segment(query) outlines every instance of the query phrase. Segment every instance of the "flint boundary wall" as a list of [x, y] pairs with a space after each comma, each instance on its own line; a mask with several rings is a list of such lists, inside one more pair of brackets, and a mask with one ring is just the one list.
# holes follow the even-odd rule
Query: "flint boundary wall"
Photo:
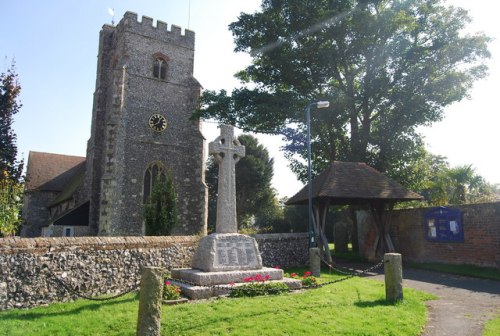
[[455, 206], [448, 206], [448, 208], [457, 209], [463, 213], [464, 242], [437, 242], [429, 241], [425, 238], [424, 225], [424, 214], [434, 208], [427, 208], [407, 209], [394, 211], [392, 215], [392, 227], [391, 234], [396, 245], [396, 249], [403, 255], [403, 261], [455, 264], [464, 264], [500, 268], [500, 202], [492, 203], [475, 204]]
[[[46, 238], [0, 238], [0, 310], [15, 308], [29, 308], [59, 301], [68, 301], [76, 298], [59, 285], [43, 265], [47, 265], [54, 274], [84, 295], [92, 296], [122, 292], [138, 285], [140, 281], [141, 267], [146, 266], [159, 266], [167, 269], [189, 267], [200, 237], [196, 236], [171, 236], [167, 237], [68, 237]], [[307, 265], [308, 255], [307, 234], [295, 233], [297, 234], [276, 234], [256, 235], [264, 265], [286, 267]]]

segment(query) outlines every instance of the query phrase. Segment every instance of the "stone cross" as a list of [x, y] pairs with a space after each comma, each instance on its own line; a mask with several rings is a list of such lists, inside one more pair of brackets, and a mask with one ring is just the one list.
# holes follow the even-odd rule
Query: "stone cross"
[[233, 126], [227, 125], [221, 125], [221, 135], [209, 144], [209, 154], [213, 154], [219, 165], [218, 192], [217, 205], [216, 233], [237, 233], [236, 202], [235, 168], [235, 164], [245, 155], [245, 149], [234, 136], [234, 130]]

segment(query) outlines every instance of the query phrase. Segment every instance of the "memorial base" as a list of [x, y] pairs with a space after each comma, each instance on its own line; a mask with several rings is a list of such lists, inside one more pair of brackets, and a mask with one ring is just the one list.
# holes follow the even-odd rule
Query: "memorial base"
[[252, 237], [246, 235], [235, 233], [215, 233], [202, 238], [192, 260], [192, 268], [208, 272], [230, 271], [241, 270], [256, 270], [262, 268], [262, 261], [256, 240]]
[[206, 299], [211, 297], [228, 295], [235, 286], [242, 286], [248, 284], [244, 279], [253, 278], [259, 275], [268, 282], [283, 282], [291, 289], [300, 289], [302, 285], [300, 280], [283, 278], [283, 270], [274, 268], [262, 268], [262, 261], [256, 240], [252, 237], [235, 233], [216, 233], [202, 238], [194, 255], [191, 269], [175, 269], [171, 270], [173, 280], [172, 284], [179, 286], [183, 294], [191, 299]]
[[[207, 299], [214, 297], [225, 296], [230, 295], [231, 290], [235, 287], [249, 284], [246, 282], [230, 282], [208, 285], [202, 285], [191, 282], [189, 284], [185, 282], [189, 281], [182, 276], [192, 276], [192, 274], [189, 275], [189, 269], [183, 269], [179, 270], [172, 270], [173, 279], [178, 279], [178, 281], [174, 280], [171, 281], [172, 284], [180, 287], [182, 294], [192, 300]], [[282, 278], [278, 280], [271, 280], [265, 281], [270, 283], [279, 282], [286, 284], [290, 290], [297, 290], [302, 288], [302, 282], [299, 280], [288, 278]], [[201, 272], [204, 273], [216, 273], [203, 275], [204, 280], [210, 279], [223, 279], [217, 274], [221, 272]], [[258, 274], [267, 275], [267, 267], [258, 272], [244, 272], [249, 277], [254, 277]], [[240, 273], [238, 272], [225, 272], [226, 279], [238, 278], [242, 276], [233, 274], [230, 273]], [[196, 278], [197, 274], [193, 277]]]

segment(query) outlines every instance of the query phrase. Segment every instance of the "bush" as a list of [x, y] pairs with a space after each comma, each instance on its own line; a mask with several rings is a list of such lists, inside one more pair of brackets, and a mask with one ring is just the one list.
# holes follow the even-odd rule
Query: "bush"
[[286, 284], [278, 282], [266, 282], [271, 277], [268, 275], [264, 276], [258, 274], [254, 277], [245, 278], [244, 281], [248, 284], [233, 287], [230, 293], [229, 297], [251, 297], [265, 295], [277, 295], [288, 292], [290, 290]]
[[289, 277], [295, 279], [300, 279], [302, 282], [302, 286], [305, 287], [314, 287], [318, 285], [318, 283], [316, 277], [312, 276], [312, 272], [307, 271], [303, 273], [302, 277], [300, 276], [296, 273], [290, 273], [292, 274], [285, 273], [285, 277]]
[[179, 286], [173, 285], [172, 285], [170, 281], [166, 281], [164, 282], [163, 295], [163, 299], [166, 300], [176, 300], [180, 299], [180, 295], [181, 291]]

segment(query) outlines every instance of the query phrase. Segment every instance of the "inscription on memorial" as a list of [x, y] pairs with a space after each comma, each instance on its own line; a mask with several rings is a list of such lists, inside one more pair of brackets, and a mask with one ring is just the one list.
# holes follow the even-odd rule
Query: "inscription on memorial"
[[257, 264], [256, 252], [253, 241], [249, 239], [242, 239], [242, 237], [228, 237], [217, 240], [216, 245], [216, 255], [215, 266], [249, 266]]

